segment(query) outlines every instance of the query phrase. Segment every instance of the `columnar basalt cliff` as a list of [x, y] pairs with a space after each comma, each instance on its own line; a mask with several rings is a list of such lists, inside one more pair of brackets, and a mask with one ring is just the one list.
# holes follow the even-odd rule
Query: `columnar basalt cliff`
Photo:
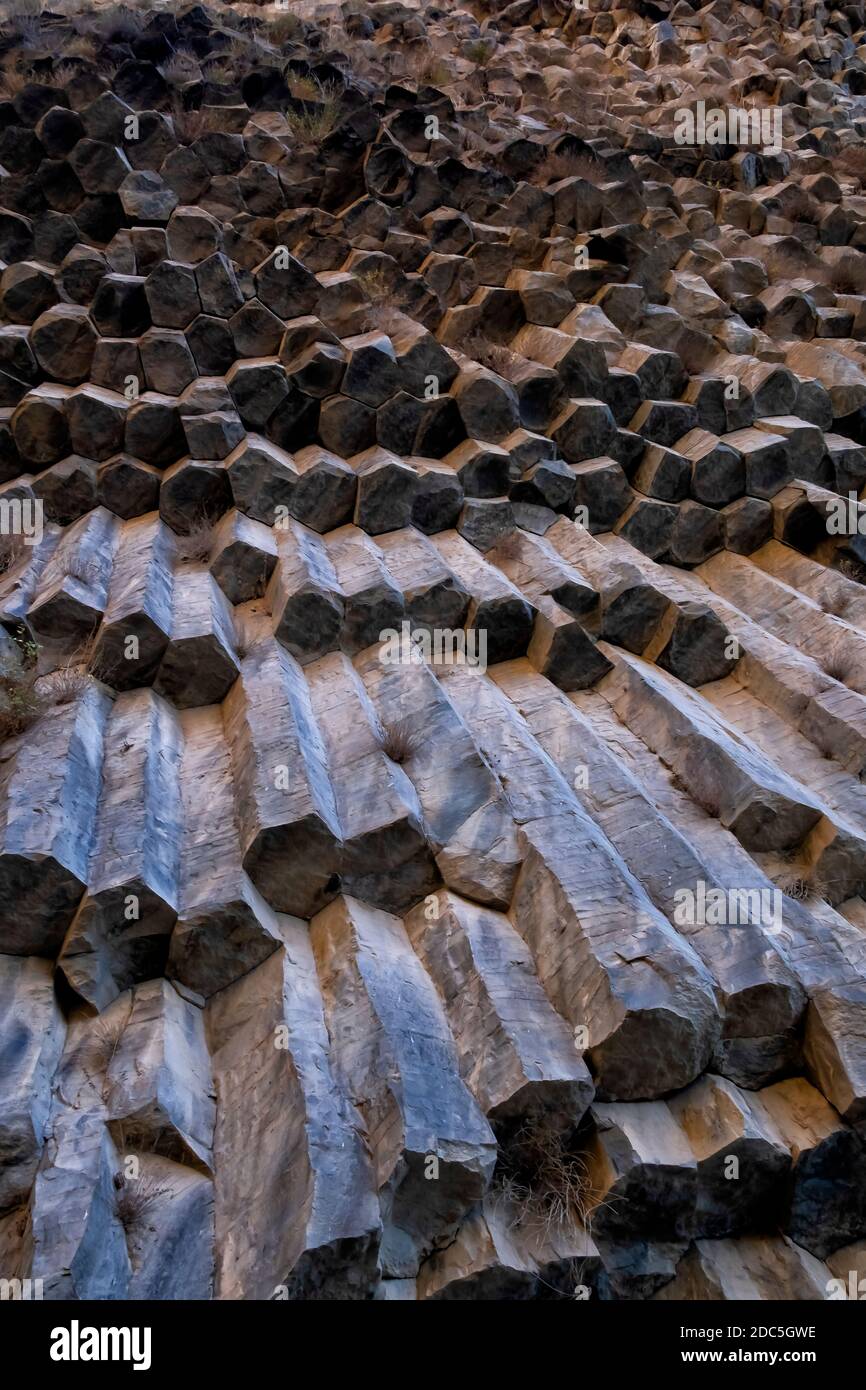
[[340, 1300], [803, 1299], [842, 1297], [866, 1272], [866, 23], [863, 1], [503, 0], [136, 6], [10, 0], [0, 38], [0, 1280], [39, 1279], [46, 1299]]

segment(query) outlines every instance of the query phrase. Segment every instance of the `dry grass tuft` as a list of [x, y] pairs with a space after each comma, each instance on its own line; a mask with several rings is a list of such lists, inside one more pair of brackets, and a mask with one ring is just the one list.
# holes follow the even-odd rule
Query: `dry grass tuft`
[[61, 63], [49, 71], [41, 72], [37, 75], [33, 75], [28, 79], [42, 86], [64, 90], [76, 75], [77, 69], [75, 65], [67, 63]]
[[206, 563], [210, 559], [214, 538], [214, 523], [206, 516], [199, 516], [192, 524], [187, 535], [175, 535], [175, 550], [180, 563]]
[[45, 711], [44, 698], [36, 683], [36, 668], [0, 675], [0, 742], [19, 735], [35, 724]]
[[27, 546], [22, 535], [13, 533], [0, 535], [0, 576], [16, 568], [21, 562], [26, 552], [33, 549]]
[[212, 127], [209, 113], [203, 112], [199, 109], [185, 109], [178, 100], [173, 107], [171, 115], [172, 124], [177, 138], [180, 144], [188, 146]]
[[177, 84], [197, 80], [201, 74], [200, 66], [195, 59], [185, 54], [175, 53], [160, 66], [159, 70], [166, 81], [171, 84]]
[[93, 638], [76, 650], [63, 665], [40, 680], [40, 687], [49, 703], [56, 705], [62, 705], [74, 702], [99, 675], [91, 669], [96, 644]]
[[292, 135], [301, 143], [319, 143], [328, 137], [338, 126], [340, 119], [340, 90], [335, 83], [320, 83], [315, 77], [309, 80], [316, 90], [315, 98], [301, 98], [311, 103], [300, 110], [287, 109], [284, 114]]
[[866, 585], [866, 565], [855, 558], [842, 556], [836, 563], [835, 567], [838, 573], [855, 582]]
[[571, 1231], [587, 1224], [592, 1208], [592, 1191], [584, 1161], [569, 1149], [567, 1137], [537, 1118], [527, 1120], [500, 1144], [498, 1161], [491, 1189], [494, 1200], [508, 1211], [512, 1228], [534, 1229], [546, 1236]]
[[425, 49], [413, 49], [408, 56], [407, 65], [409, 72], [418, 81], [419, 85], [427, 84], [436, 87], [444, 87], [452, 84], [455, 80], [455, 74], [447, 62], [439, 56]]
[[814, 895], [813, 887], [807, 878], [796, 874], [784, 874], [775, 880], [776, 885], [784, 895], [795, 901], [805, 901]]
[[29, 74], [14, 68], [5, 68], [0, 76], [0, 99], [11, 100], [21, 91], [25, 88], [32, 79]]
[[422, 741], [419, 733], [412, 728], [408, 720], [402, 719], [391, 725], [384, 733], [380, 741], [380, 746], [390, 760], [398, 764], [402, 764], [411, 758], [420, 746]]
[[521, 363], [521, 359], [506, 347], [492, 342], [480, 334], [473, 334], [461, 345], [461, 351], [477, 363], [507, 380], [512, 379]]
[[150, 1214], [157, 1203], [169, 1190], [152, 1178], [142, 1177], [131, 1179], [119, 1173], [114, 1178], [116, 1191], [115, 1200], [115, 1214], [127, 1235], [136, 1233], [146, 1226]]
[[278, 46], [300, 42], [304, 39], [305, 26], [298, 16], [292, 13], [287, 13], [271, 21], [267, 27], [267, 32], [270, 42]]
[[290, 93], [296, 100], [307, 101], [316, 101], [319, 96], [319, 89], [315, 80], [310, 76], [299, 74], [291, 74], [287, 78]]
[[100, 50], [100, 46], [91, 34], [78, 34], [64, 45], [64, 52], [67, 57], [77, 57], [91, 61], [96, 59]]

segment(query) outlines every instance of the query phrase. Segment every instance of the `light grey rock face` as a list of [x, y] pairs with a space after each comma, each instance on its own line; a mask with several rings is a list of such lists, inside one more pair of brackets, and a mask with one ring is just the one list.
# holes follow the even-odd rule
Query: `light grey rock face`
[[53, 1075], [63, 1047], [65, 1022], [54, 995], [50, 962], [32, 957], [4, 956], [0, 960], [0, 986], [3, 996], [0, 1042], [6, 1062], [0, 1090], [0, 1209], [5, 1210], [25, 1202], [36, 1175], [46, 1133]]
[[168, 981], [156, 979], [133, 989], [121, 1037], [108, 1063], [104, 1093], [109, 1127], [121, 1143], [152, 1150], [174, 1157], [182, 1155], [186, 1162], [210, 1171], [215, 1116], [210, 1061], [205, 1041], [202, 1010], [182, 997]]
[[301, 1297], [367, 1298], [375, 1282], [380, 1223], [376, 1189], [359, 1119], [334, 1067], [322, 999], [306, 925], [283, 917], [284, 944], [267, 962], [213, 998], [206, 1017], [217, 1089], [215, 1217], [217, 1260], [217, 1298], [280, 1298], [279, 1285]]
[[[415, 909], [405, 921], [410, 937], [442, 997], [460, 1057], [461, 1073], [487, 1115], [497, 1120], [525, 1114], [542, 1115], [549, 1123], [575, 1127], [593, 1093], [590, 1075], [563, 1020], [552, 1010], [536, 979], [530, 954], [505, 916], [448, 893], [436, 895], [432, 912], [427, 905]], [[464, 1008], [467, 995], [474, 1002], [471, 1009]]]
[[[322, 978], [326, 1014], [337, 1073], [349, 1096], [364, 1117], [377, 1186], [386, 1191], [385, 1217], [394, 1230], [390, 1243], [399, 1249], [402, 1236], [415, 1247], [417, 1258], [429, 1249], [438, 1230], [458, 1220], [482, 1196], [495, 1162], [495, 1137], [459, 1075], [459, 1063], [442, 1005], [398, 918], [343, 897], [314, 919], [310, 938]], [[354, 1039], [360, 1019], [365, 1020], [369, 1043], [359, 1049]], [[424, 1169], [432, 1163], [438, 1176], [430, 1187]]]
[[[866, 1274], [866, 367], [864, 0], [833, 6], [610, 5], [362, 3], [346, 14], [313, 0], [276, 19], [174, 5], [110, 31], [72, 1], [4, 26], [4, 70], [21, 75], [50, 53], [52, 80], [19, 82], [0, 112], [0, 1277], [42, 1280], [46, 1299], [328, 1301], [811, 1300]], [[780, 140], [732, 129], [709, 160], [702, 119], [756, 101]]]

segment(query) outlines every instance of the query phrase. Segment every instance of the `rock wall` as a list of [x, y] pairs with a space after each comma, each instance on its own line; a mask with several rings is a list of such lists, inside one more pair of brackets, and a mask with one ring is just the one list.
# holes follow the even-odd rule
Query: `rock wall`
[[826, 1299], [866, 1271], [866, 13], [856, 4], [519, 0], [455, 5], [77, 6], [6, 16], [0, 37], [0, 1279], [34, 1278], [56, 1299]]

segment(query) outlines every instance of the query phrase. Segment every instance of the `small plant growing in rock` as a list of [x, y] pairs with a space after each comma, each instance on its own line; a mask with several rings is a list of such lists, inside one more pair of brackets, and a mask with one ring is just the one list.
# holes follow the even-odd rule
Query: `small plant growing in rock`
[[14, 68], [6, 68], [0, 75], [0, 99], [12, 100], [32, 79], [29, 75]]
[[22, 535], [15, 533], [0, 535], [0, 575], [4, 574], [13, 569], [20, 563], [27, 548]]
[[400, 720], [388, 728], [384, 733], [380, 741], [380, 746], [390, 760], [398, 764], [408, 761], [417, 750], [421, 742], [420, 736], [411, 727], [407, 720]]
[[866, 585], [866, 565], [855, 558], [842, 556], [836, 563], [835, 567], [838, 573], [855, 582]]
[[15, 673], [0, 675], [0, 743], [22, 733], [35, 724], [45, 711], [45, 700], [36, 683], [35, 669], [26, 669]]
[[516, 375], [522, 361], [517, 355], [501, 344], [494, 343], [479, 334], [473, 334], [462, 346], [464, 354], [496, 374], [508, 380]]
[[465, 50], [467, 58], [478, 66], [485, 66], [493, 55], [495, 47], [492, 43], [482, 40], [478, 40], [469, 44]]
[[292, 13], [287, 13], [276, 18], [269, 23], [267, 28], [268, 36], [271, 42], [278, 46], [302, 41], [305, 33], [304, 24], [298, 16]]
[[128, 1180], [123, 1174], [119, 1173], [114, 1176], [115, 1194], [115, 1214], [127, 1236], [139, 1233], [146, 1226], [152, 1210], [168, 1190], [151, 1178], [143, 1177]]
[[339, 123], [340, 117], [340, 90], [334, 83], [321, 83], [316, 79], [311, 79], [317, 89], [314, 99], [302, 98], [311, 102], [300, 110], [286, 109], [285, 118], [291, 132], [300, 143], [319, 143], [333, 133]]
[[211, 126], [211, 119], [208, 113], [203, 112], [199, 109], [185, 109], [180, 101], [176, 101], [172, 109], [171, 119], [178, 141], [183, 145], [189, 146], [198, 138], [209, 130]]
[[366, 300], [373, 306], [383, 305], [391, 298], [391, 282], [385, 271], [380, 266], [374, 269], [357, 274], [357, 282]]
[[63, 665], [43, 678], [40, 683], [47, 700], [56, 705], [61, 705], [74, 702], [97, 677], [95, 672], [90, 670], [93, 660], [95, 641], [91, 640], [76, 650]]
[[204, 514], [193, 521], [187, 534], [175, 536], [175, 549], [180, 563], [207, 563], [212, 551], [214, 535], [214, 523]]
[[437, 55], [425, 48], [420, 50], [413, 51], [409, 59], [410, 70], [415, 76], [419, 83], [440, 87], [446, 86], [454, 82], [454, 74], [447, 63]]
[[506, 1209], [512, 1226], [540, 1230], [545, 1236], [571, 1231], [587, 1224], [591, 1207], [591, 1187], [583, 1159], [569, 1148], [569, 1137], [537, 1117], [531, 1117], [518, 1127], [500, 1143], [498, 1164], [493, 1177], [492, 1192], [494, 1199]]
[[181, 53], [175, 53], [160, 66], [160, 71], [167, 82], [173, 85], [197, 79], [200, 75], [200, 68], [196, 60], [189, 55]]

